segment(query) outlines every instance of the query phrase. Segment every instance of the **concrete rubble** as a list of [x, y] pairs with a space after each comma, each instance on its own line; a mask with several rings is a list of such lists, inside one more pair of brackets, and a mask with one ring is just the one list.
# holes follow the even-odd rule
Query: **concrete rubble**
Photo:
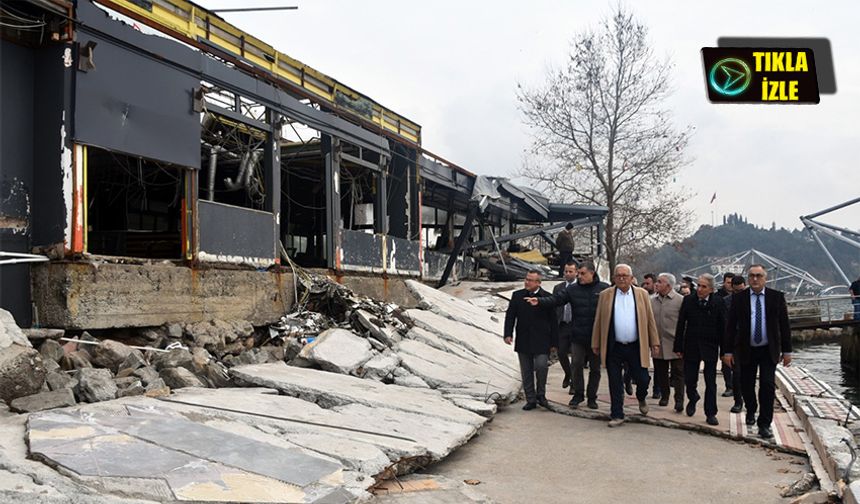
[[11, 404], [14, 411], [31, 412], [26, 422], [18, 423], [30, 457], [57, 469], [61, 477], [49, 485], [61, 495], [83, 488], [120, 499], [142, 499], [147, 501], [244, 502], [351, 502], [372, 497], [367, 491], [383, 480], [411, 472], [442, 459], [477, 434], [501, 406], [515, 400], [521, 388], [514, 351], [501, 340], [501, 324], [488, 313], [429, 288], [411, 287], [426, 310], [409, 310], [357, 296], [343, 286], [309, 274], [302, 285], [305, 291], [296, 310], [271, 327], [255, 328], [241, 321], [219, 321], [91, 335], [85, 332], [71, 341], [38, 333], [39, 352], [33, 349], [24, 333], [14, 332], [14, 343], [48, 365], [38, 384]]

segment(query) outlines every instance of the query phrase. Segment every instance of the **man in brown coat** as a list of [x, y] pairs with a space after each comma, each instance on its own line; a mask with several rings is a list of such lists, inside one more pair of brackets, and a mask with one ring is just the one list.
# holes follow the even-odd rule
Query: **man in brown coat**
[[592, 333], [592, 348], [595, 354], [600, 355], [603, 364], [607, 370], [611, 402], [611, 406], [609, 427], [616, 427], [622, 425], [624, 421], [623, 403], [624, 397], [624, 387], [621, 367], [626, 364], [637, 386], [636, 394], [640, 411], [644, 416], [649, 410], [646, 400], [650, 378], [648, 370], [651, 353], [655, 355], [659, 352], [660, 341], [648, 293], [643, 289], [632, 285], [633, 274], [630, 265], [620, 264], [615, 267], [614, 274], [615, 286], [602, 291], [599, 296], [597, 311]]
[[655, 289], [656, 294], [652, 298], [652, 306], [657, 327], [660, 337], [661, 353], [654, 357], [654, 379], [659, 389], [663, 391], [659, 406], [667, 406], [670, 398], [670, 383], [674, 393], [674, 410], [679, 413], [683, 410], [684, 394], [683, 362], [673, 351], [678, 316], [684, 298], [674, 290], [676, 280], [673, 274], [667, 273], [660, 273], [657, 278]]

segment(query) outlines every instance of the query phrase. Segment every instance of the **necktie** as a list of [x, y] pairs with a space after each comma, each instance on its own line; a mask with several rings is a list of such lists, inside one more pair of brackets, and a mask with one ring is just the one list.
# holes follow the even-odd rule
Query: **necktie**
[[[567, 323], [571, 322], [572, 318], [570, 303], [566, 303], [564, 306], [563, 317], [563, 321]], [[566, 288], [570, 286], [570, 283], [566, 283]]]
[[755, 293], [756, 299], [756, 309], [754, 325], [754, 335], [753, 340], [756, 345], [759, 345], [762, 341], [762, 314], [761, 293]]

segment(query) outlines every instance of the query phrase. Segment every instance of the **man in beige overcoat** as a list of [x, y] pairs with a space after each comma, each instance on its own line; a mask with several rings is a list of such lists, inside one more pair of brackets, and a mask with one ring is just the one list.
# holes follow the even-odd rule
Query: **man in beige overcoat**
[[616, 427], [622, 425], [624, 421], [623, 403], [624, 397], [624, 387], [622, 375], [622, 368], [625, 363], [637, 385], [636, 395], [640, 411], [644, 416], [649, 410], [646, 400], [650, 378], [648, 371], [651, 354], [657, 355], [660, 345], [660, 341], [648, 293], [643, 289], [632, 285], [633, 273], [630, 265], [618, 264], [613, 272], [614, 286], [600, 292], [592, 336], [592, 349], [600, 358], [607, 371], [610, 392], [611, 406], [609, 427]]
[[655, 285], [655, 293], [651, 299], [656, 324], [660, 338], [661, 352], [653, 358], [654, 368], [654, 379], [658, 388], [664, 392], [658, 405], [668, 406], [670, 386], [674, 391], [674, 408], [676, 412], [682, 412], [684, 404], [683, 360], [673, 350], [675, 335], [679, 312], [684, 298], [674, 290], [676, 280], [673, 274], [667, 273], [659, 273]]

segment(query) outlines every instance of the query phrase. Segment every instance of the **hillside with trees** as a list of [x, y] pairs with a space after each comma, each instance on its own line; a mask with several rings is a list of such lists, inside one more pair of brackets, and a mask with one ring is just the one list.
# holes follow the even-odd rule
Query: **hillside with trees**
[[[789, 230], [773, 225], [769, 228], [759, 227], [750, 223], [738, 213], [723, 217], [723, 224], [715, 227], [708, 225], [701, 226], [693, 235], [681, 241], [664, 245], [642, 256], [636, 263], [637, 272], [658, 272], [665, 271], [677, 274], [695, 267], [709, 263], [718, 258], [727, 256], [753, 248], [805, 270], [827, 285], [836, 285], [844, 282], [808, 231], [802, 230]], [[840, 241], [827, 237], [823, 237], [824, 242], [847, 275], [853, 280], [860, 274], [860, 250]]]

